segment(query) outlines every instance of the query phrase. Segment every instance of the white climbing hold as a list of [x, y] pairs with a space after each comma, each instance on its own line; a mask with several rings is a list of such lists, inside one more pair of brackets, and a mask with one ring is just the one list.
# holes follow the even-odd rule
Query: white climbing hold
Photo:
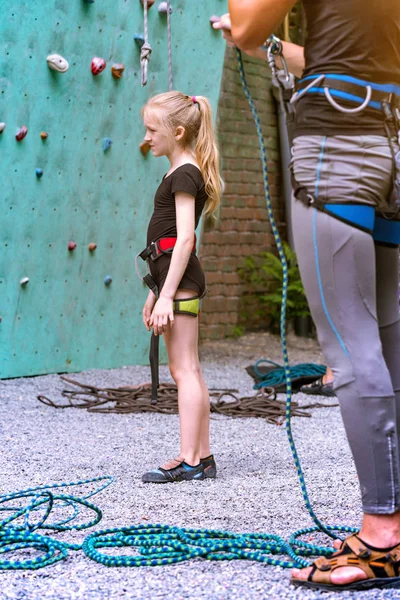
[[[158, 5], [158, 12], [161, 14], [168, 14], [168, 2], [164, 1]], [[170, 13], [172, 13], [172, 7], [170, 7]]]
[[20, 280], [20, 285], [23, 286], [27, 284], [28, 284], [29, 280], [29, 278], [27, 277], [25, 277]]
[[49, 55], [47, 58], [47, 62], [50, 69], [62, 73], [66, 72], [69, 68], [69, 64], [66, 59], [62, 57], [63, 56], [56, 54], [52, 54], [54, 55]]
[[3, 133], [6, 127], [6, 123], [2, 122], [0, 122], [0, 134]]

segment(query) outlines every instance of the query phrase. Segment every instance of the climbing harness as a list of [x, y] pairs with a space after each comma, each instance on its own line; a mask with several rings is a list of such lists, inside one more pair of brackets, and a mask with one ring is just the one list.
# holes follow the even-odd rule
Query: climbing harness
[[[306, 206], [311, 206], [334, 217], [339, 220], [356, 228], [371, 234], [376, 243], [392, 246], [400, 245], [400, 152], [396, 153], [392, 139], [393, 135], [397, 135], [400, 144], [400, 86], [389, 84], [377, 84], [346, 75], [323, 74], [316, 76], [309, 76], [301, 80], [296, 91], [289, 102], [292, 107], [306, 94], [312, 94], [323, 95], [332, 107], [343, 113], [350, 114], [357, 114], [363, 111], [368, 107], [382, 112], [384, 116], [384, 125], [390, 148], [393, 162], [393, 189], [390, 213], [379, 215], [372, 206], [357, 202], [334, 204], [327, 203], [319, 198], [317, 193], [312, 193], [297, 182], [292, 169], [291, 173], [294, 196]], [[353, 108], [349, 108], [338, 103], [336, 99], [359, 104]]]
[[147, 84], [148, 74], [148, 65], [152, 51], [152, 47], [149, 43], [148, 28], [148, 0], [143, 0], [144, 26], [144, 42], [141, 47], [140, 59], [141, 69], [141, 83], [143, 87]]
[[[140, 258], [148, 264], [149, 260], [154, 261], [158, 260], [162, 255], [171, 253], [177, 242], [177, 237], [166, 237], [151, 242], [149, 246], [135, 256], [135, 261], [136, 271], [138, 276], [149, 288], [158, 299], [159, 293], [158, 287], [154, 279], [149, 272], [143, 276], [139, 273], [138, 260]], [[159, 337], [152, 333], [151, 338], [149, 356], [152, 384], [152, 404], [157, 404], [157, 391], [159, 384]], [[195, 317], [198, 317], [201, 307], [201, 302], [206, 292], [201, 296], [178, 299], [173, 301], [173, 306], [174, 314], [183, 314]], [[192, 253], [196, 253], [196, 248], [197, 240], [195, 235]]]

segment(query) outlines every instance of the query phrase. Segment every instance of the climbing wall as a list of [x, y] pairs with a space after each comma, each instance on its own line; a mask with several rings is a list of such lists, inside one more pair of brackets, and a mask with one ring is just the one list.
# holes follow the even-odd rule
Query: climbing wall
[[[149, 42], [152, 47], [147, 86], [141, 87], [140, 48], [134, 37], [143, 34], [143, 10], [140, 0], [21, 0], [1, 0], [0, 43], [0, 123], [6, 123], [0, 137], [0, 163], [2, 207], [0, 225], [0, 378], [147, 363], [149, 337], [141, 322], [141, 311], [147, 292], [135, 274], [134, 255], [144, 247], [147, 222], [151, 214], [154, 192], [168, 165], [166, 160], [142, 155], [139, 148], [144, 132], [139, 111], [149, 96], [168, 89], [167, 17], [158, 12], [159, 1], [148, 12]], [[209, 16], [227, 11], [227, 0], [172, 0], [171, 26], [174, 87], [190, 94], [207, 95], [216, 110], [225, 48], [220, 35], [210, 27]], [[46, 60], [52, 54], [60, 55], [69, 62], [69, 70], [63, 73], [50, 69]], [[107, 66], [99, 75], [92, 75], [91, 64], [94, 57], [104, 58]], [[126, 66], [120, 79], [113, 77], [111, 68], [114, 63], [122, 63]], [[23, 125], [29, 130], [21, 142], [16, 139], [17, 130], [23, 137]]]

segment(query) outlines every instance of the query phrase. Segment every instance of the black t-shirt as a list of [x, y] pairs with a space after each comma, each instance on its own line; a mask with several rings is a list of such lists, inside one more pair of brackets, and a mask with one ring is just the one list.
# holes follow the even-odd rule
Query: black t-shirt
[[[306, 66], [302, 77], [321, 74], [345, 74], [375, 83], [400, 85], [400, 0], [302, 0], [306, 14], [308, 35], [305, 46], [305, 58]], [[296, 118], [295, 135], [319, 134], [324, 135], [346, 135], [376, 134], [385, 135], [382, 112], [374, 109], [367, 109], [358, 114], [346, 115], [333, 108], [324, 97], [316, 94], [307, 94], [296, 104]], [[355, 104], [336, 100], [347, 107], [354, 108]]]
[[197, 226], [207, 198], [204, 181], [199, 168], [192, 164], [188, 163], [177, 168], [169, 176], [164, 176], [162, 181], [156, 192], [154, 202], [154, 211], [149, 224], [147, 234], [147, 245], [163, 237], [177, 237], [176, 221], [175, 192], [184, 192], [192, 195], [195, 199], [195, 229]]

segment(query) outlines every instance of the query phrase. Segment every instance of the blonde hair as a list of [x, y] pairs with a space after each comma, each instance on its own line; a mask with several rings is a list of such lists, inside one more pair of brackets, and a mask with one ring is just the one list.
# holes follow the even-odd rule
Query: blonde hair
[[216, 212], [219, 206], [223, 183], [220, 176], [219, 159], [219, 152], [212, 122], [212, 112], [210, 104], [207, 98], [203, 96], [192, 97], [177, 91], [172, 91], [152, 96], [142, 110], [142, 116], [149, 112], [155, 112], [155, 117], [160, 125], [164, 128], [167, 134], [174, 133], [177, 127], [182, 126], [185, 132], [181, 143], [186, 147], [192, 147], [203, 178], [205, 183], [205, 190], [208, 197], [205, 207], [204, 215], [213, 216]]

